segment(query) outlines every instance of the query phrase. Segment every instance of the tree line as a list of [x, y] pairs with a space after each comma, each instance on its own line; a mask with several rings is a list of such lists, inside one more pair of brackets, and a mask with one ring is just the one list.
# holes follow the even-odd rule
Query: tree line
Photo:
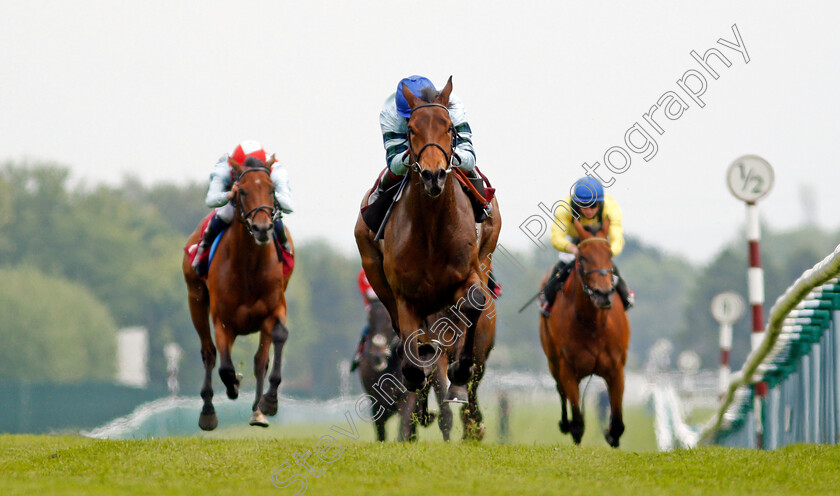
[[[203, 204], [206, 184], [173, 185], [169, 184], [146, 185], [132, 178], [117, 186], [71, 184], [68, 169], [53, 163], [5, 163], [0, 170], [0, 359], [0, 381], [19, 380], [64, 382], [109, 379], [115, 371], [115, 334], [118, 327], [145, 326], [150, 332], [150, 380], [159, 386], [167, 381], [163, 345], [175, 341], [184, 351], [179, 377], [183, 394], [198, 393], [202, 371], [198, 340], [188, 315], [185, 286], [180, 269], [186, 238], [209, 211]], [[718, 357], [717, 325], [709, 314], [709, 302], [716, 293], [729, 289], [746, 296], [746, 245], [738, 235], [705, 266], [698, 266], [629, 235], [624, 252], [615, 261], [637, 295], [637, 305], [630, 313], [631, 325], [630, 366], [642, 367], [649, 347], [659, 338], [671, 339], [678, 349], [692, 349], [700, 353], [704, 367], [714, 368]], [[339, 361], [350, 359], [366, 317], [355, 279], [361, 266], [357, 255], [344, 253], [322, 240], [298, 241], [295, 272], [287, 293], [289, 339], [284, 357], [284, 393], [328, 397], [339, 392]], [[528, 251], [497, 251], [493, 263], [504, 292], [498, 303], [497, 343], [489, 365], [505, 369], [546, 370], [537, 332], [537, 311], [535, 303], [519, 314], [518, 310], [536, 291], [540, 280], [556, 259], [556, 251], [535, 249]], [[768, 310], [774, 300], [793, 280], [832, 250], [839, 236], [810, 226], [788, 232], [774, 232], [765, 226], [762, 246]], [[234, 347], [234, 363], [250, 384], [256, 337], [239, 338]], [[737, 366], [749, 350], [749, 321], [745, 318], [736, 324], [732, 363]]]

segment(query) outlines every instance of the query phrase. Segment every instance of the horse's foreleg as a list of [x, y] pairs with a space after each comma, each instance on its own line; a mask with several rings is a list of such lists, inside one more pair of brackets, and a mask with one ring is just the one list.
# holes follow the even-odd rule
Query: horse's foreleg
[[377, 441], [384, 442], [386, 439], [386, 435], [385, 424], [386, 420], [384, 415], [379, 418], [375, 420], [375, 427], [376, 431]]
[[229, 399], [237, 399], [239, 392], [240, 376], [237, 375], [231, 357], [231, 349], [236, 336], [224, 327], [222, 323], [214, 322], [216, 342], [219, 354], [220, 363], [219, 368], [219, 375], [226, 388], [226, 392]]
[[254, 356], [254, 373], [256, 380], [256, 390], [254, 403], [252, 405], [252, 410], [253, 414], [250, 423], [252, 425], [264, 427], [268, 427], [268, 422], [264, 415], [272, 415], [276, 414], [276, 407], [274, 411], [263, 411], [258, 408], [263, 392], [264, 384], [264, 380], [267, 372], [269, 351], [270, 351], [271, 337], [269, 333], [262, 331], [259, 337], [259, 346], [257, 351]]
[[569, 430], [576, 445], [580, 444], [584, 430], [584, 421], [580, 407], [579, 386], [579, 382], [575, 373], [564, 361], [560, 367], [560, 374], [563, 390], [569, 402], [571, 409], [571, 421], [569, 425]]
[[442, 434], [444, 441], [449, 441], [453, 419], [452, 411], [449, 402], [445, 401], [447, 394], [446, 386], [445, 363], [445, 355], [439, 361], [434, 373], [433, 381], [433, 385], [436, 393], [439, 406], [438, 424]]
[[610, 400], [611, 415], [610, 416], [610, 426], [607, 432], [605, 432], [605, 439], [611, 447], [619, 447], [619, 439], [625, 429], [623, 421], [622, 404], [624, 388], [624, 374], [623, 369], [618, 368], [608, 382], [608, 388]]
[[218, 421], [212, 401], [214, 394], [212, 386], [212, 373], [216, 363], [217, 351], [211, 338], [208, 308], [209, 299], [206, 287], [200, 281], [188, 281], [189, 295], [189, 308], [192, 321], [200, 339], [201, 345], [201, 356], [205, 371], [204, 378], [200, 394], [204, 402], [199, 419], [199, 427], [203, 430], [212, 430], [217, 427]]
[[214, 394], [212, 386], [212, 373], [215, 366], [216, 358], [216, 349], [211, 340], [208, 339], [206, 343], [202, 343], [201, 355], [205, 370], [204, 380], [200, 394], [204, 402], [199, 419], [199, 427], [203, 430], [209, 431], [214, 429], [218, 426], [218, 421], [212, 401]]
[[399, 440], [412, 442], [417, 440], [416, 429], [416, 425], [414, 421], [414, 415], [417, 404], [417, 393], [409, 393], [405, 395], [404, 399], [399, 407], [400, 415], [400, 423]]
[[486, 429], [483, 420], [483, 416], [479, 408], [478, 402], [477, 391], [482, 377], [484, 373], [484, 364], [477, 366], [475, 372], [468, 385], [468, 402], [463, 409], [464, 417], [464, 439], [480, 441], [485, 437]]
[[403, 379], [403, 383], [409, 391], [415, 392], [420, 390], [424, 387], [426, 380], [425, 368], [436, 360], [437, 356], [427, 361], [421, 356], [419, 341], [424, 331], [420, 328], [421, 319], [415, 315], [414, 311], [408, 307], [403, 300], [398, 300], [399, 325], [401, 332], [401, 346], [399, 352], [402, 357], [401, 364], [401, 371]]
[[559, 423], [559, 428], [562, 434], [567, 434], [570, 432], [570, 424], [568, 419], [566, 401], [566, 397], [562, 390], [560, 385], [558, 383], [558, 391], [560, 392], [561, 414], [561, 420]]
[[491, 297], [475, 274], [465, 291], [458, 298], [456, 304], [451, 310], [456, 313], [456, 317], [467, 325], [467, 329], [463, 347], [457, 357], [455, 362], [449, 366], [448, 375], [451, 382], [456, 385], [464, 385], [469, 381], [473, 373], [472, 367], [474, 363], [475, 353], [476, 329], [478, 325], [478, 319], [482, 317], [482, 311], [492, 304]]
[[267, 392], [262, 397], [258, 406], [260, 410], [268, 415], [274, 415], [277, 411], [277, 406], [278, 402], [277, 397], [279, 386], [282, 380], [281, 375], [282, 351], [289, 334], [287, 329], [280, 319], [278, 319], [272, 331], [271, 336], [274, 346], [274, 360], [271, 372], [269, 378], [269, 387]]
[[417, 394], [417, 405], [414, 414], [416, 423], [419, 423], [423, 427], [427, 427], [434, 421], [435, 415], [429, 412], [428, 405], [428, 399], [431, 388], [431, 381], [427, 381], [424, 387]]

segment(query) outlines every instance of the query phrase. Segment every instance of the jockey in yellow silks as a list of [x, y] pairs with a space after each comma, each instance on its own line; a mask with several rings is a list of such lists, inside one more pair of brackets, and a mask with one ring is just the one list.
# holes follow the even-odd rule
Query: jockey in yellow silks
[[[572, 221], [576, 217], [585, 230], [595, 233], [600, 230], [605, 220], [609, 219], [609, 229], [607, 235], [613, 257], [619, 255], [624, 247], [624, 241], [621, 210], [617, 202], [610, 196], [605, 194], [602, 185], [597, 179], [586, 176], [575, 183], [573, 194], [566, 198], [554, 213], [556, 221], [552, 223], [551, 240], [553, 247], [559, 251], [559, 259], [540, 295], [540, 310], [543, 315], [548, 316], [553, 301], [571, 271], [578, 251], [577, 244], [581, 239]], [[633, 306], [635, 294], [627, 288], [626, 282], [619, 274], [617, 267], [613, 264], [618, 281], [615, 288], [627, 310]]]

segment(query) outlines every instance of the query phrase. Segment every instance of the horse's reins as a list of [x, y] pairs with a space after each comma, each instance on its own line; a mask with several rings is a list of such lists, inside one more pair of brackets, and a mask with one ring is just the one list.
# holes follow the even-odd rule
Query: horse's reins
[[[578, 254], [579, 275], [584, 290], [590, 297], [596, 294], [609, 298], [616, 292], [615, 282], [615, 268], [607, 269], [603, 268], [586, 271], [584, 265], [582, 257]], [[610, 289], [607, 291], [598, 290], [588, 285], [586, 277], [590, 274], [608, 275], [612, 274], [613, 278], [613, 282]], [[582, 241], [577, 245], [580, 247], [588, 243], [595, 242], [601, 242], [609, 244], [609, 242], [606, 238], [598, 237], [593, 237]]]
[[[242, 218], [236, 217], [237, 221], [245, 225], [249, 219], [259, 211], [265, 211], [273, 220], [275, 212], [275, 207], [264, 205], [258, 206], [250, 210], [246, 213], [242, 205], [241, 196], [237, 191], [237, 202], [236, 204], [237, 210]], [[264, 172], [270, 176], [270, 170], [265, 167], [253, 167], [242, 172], [237, 179], [237, 183], [241, 182], [242, 177], [251, 172]]]
[[[456, 159], [460, 165], [461, 160], [454, 152], [457, 145], [457, 140], [458, 134], [454, 127], [451, 123], [449, 129], [451, 137], [450, 153], [447, 153], [445, 149], [437, 142], [432, 142], [426, 143], [415, 155], [411, 141], [410, 136], [412, 132], [410, 126], [408, 129], [408, 140], [410, 156], [414, 158], [409, 167], [416, 172], [420, 172], [420, 167], [419, 160], [422, 153], [427, 147], [432, 146], [437, 147], [444, 155], [448, 164], [446, 174], [454, 172], [456, 179], [466, 188], [483, 204], [487, 202], [483, 195], [482, 195], [467, 177], [463, 171], [457, 168], [452, 168]], [[441, 104], [432, 103], [417, 106], [412, 111], [420, 108], [429, 107], [440, 107], [448, 111], [447, 107]]]
[[[452, 171], [451, 167], [456, 159], [460, 164], [460, 158], [454, 152], [457, 142], [457, 133], [451, 122], [448, 130], [451, 136], [450, 152], [446, 151], [441, 144], [432, 141], [423, 145], [418, 152], [414, 151], [411, 140], [412, 129], [408, 126], [408, 145], [410, 156], [413, 160], [409, 168], [416, 172], [420, 172], [420, 167], [419, 160], [422, 154], [428, 147], [433, 146], [437, 148], [443, 153], [448, 165], [446, 170], [446, 174]], [[444, 105], [436, 103], [428, 103], [414, 107], [411, 112], [412, 114], [417, 110], [422, 108], [437, 107], [444, 109], [448, 114], [449, 109]]]
[[[412, 132], [411, 127], [407, 128], [407, 138], [409, 155], [411, 162], [408, 166], [408, 169], [417, 173], [421, 172], [419, 160], [422, 154], [428, 147], [432, 146], [437, 148], [443, 153], [447, 163], [446, 174], [456, 171], [455, 175], [461, 183], [466, 185], [485, 203], [483, 198], [466, 178], [462, 177], [464, 173], [458, 169], [452, 167], [456, 159], [460, 165], [461, 160], [454, 152], [456, 147], [458, 134], [454, 127], [450, 121], [449, 132], [451, 136], [450, 152], [447, 152], [442, 145], [436, 142], [429, 142], [423, 145], [416, 153], [412, 145], [411, 136]], [[374, 241], [378, 242], [384, 238], [385, 227], [390, 217], [396, 203], [400, 198], [403, 190], [408, 182], [409, 174], [406, 174], [399, 186], [398, 190], [385, 214], [378, 230], [374, 237]], [[426, 103], [415, 107], [411, 110], [411, 114], [418, 109], [432, 107], [439, 107], [449, 112], [449, 109], [444, 105], [436, 103]]]

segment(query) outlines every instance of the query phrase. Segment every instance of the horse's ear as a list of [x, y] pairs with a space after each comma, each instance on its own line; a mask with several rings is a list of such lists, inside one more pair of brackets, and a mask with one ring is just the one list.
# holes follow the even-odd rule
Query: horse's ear
[[439, 103], [443, 105], [448, 107], [450, 95], [452, 90], [452, 76], [450, 76], [446, 84], [436, 100], [438, 104]]
[[406, 101], [411, 109], [413, 109], [419, 104], [419, 100], [407, 86], [408, 85], [403, 85], [402, 90], [403, 96], [405, 97]]
[[237, 175], [241, 175], [243, 166], [244, 165], [240, 164], [233, 159], [233, 157], [229, 156], [228, 159], [228, 163]]
[[588, 232], [576, 218], [573, 218], [573, 224], [578, 234], [578, 236], [581, 240], [591, 238], [592, 234]]
[[274, 154], [272, 154], [268, 156], [265, 164], [266, 168], [271, 168], [277, 161], [277, 160]]

